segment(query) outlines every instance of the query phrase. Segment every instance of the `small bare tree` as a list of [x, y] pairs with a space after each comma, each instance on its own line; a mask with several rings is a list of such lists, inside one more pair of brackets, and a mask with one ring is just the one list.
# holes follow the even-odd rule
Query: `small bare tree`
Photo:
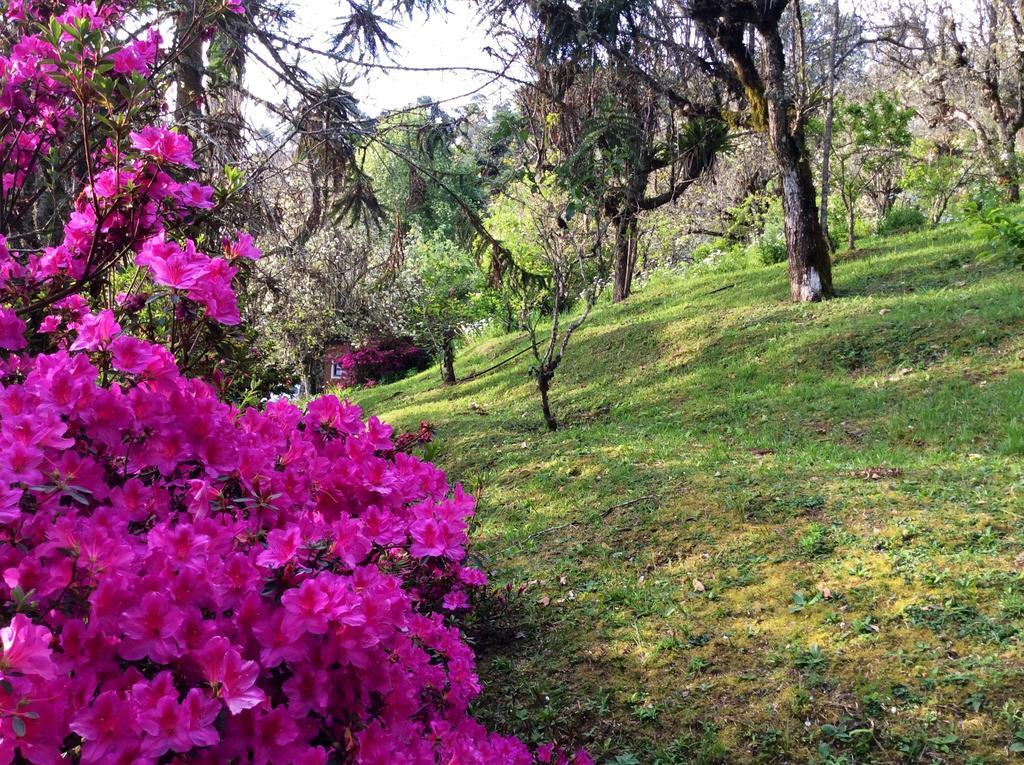
[[525, 279], [521, 274], [506, 285], [513, 292], [520, 311], [520, 323], [529, 335], [534, 362], [531, 370], [540, 395], [542, 412], [548, 429], [554, 432], [560, 426], [552, 411], [549, 395], [552, 380], [565, 355], [571, 339], [586, 321], [602, 291], [607, 270], [607, 237], [611, 221], [600, 208], [572, 213], [567, 194], [549, 178], [532, 187], [517, 183], [493, 206], [488, 225], [495, 231], [516, 236], [513, 253], [524, 270], [536, 275]]

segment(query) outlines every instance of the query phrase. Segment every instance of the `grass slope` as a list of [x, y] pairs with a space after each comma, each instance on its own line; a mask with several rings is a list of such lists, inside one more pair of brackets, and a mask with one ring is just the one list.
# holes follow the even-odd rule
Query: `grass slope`
[[[528, 584], [507, 639], [479, 646], [485, 688], [477, 713], [491, 724], [534, 741], [573, 735], [606, 763], [999, 763], [1012, 761], [1015, 736], [1024, 749], [1024, 540], [1021, 457], [1024, 452], [1024, 275], [993, 256], [965, 228], [953, 227], [869, 242], [834, 266], [840, 299], [817, 305], [790, 305], [782, 266], [695, 278], [659, 278], [621, 306], [602, 305], [575, 340], [553, 386], [553, 404], [565, 427], [553, 435], [544, 431], [525, 356], [491, 374], [445, 390], [433, 370], [393, 385], [352, 393], [364, 408], [408, 430], [428, 419], [439, 429], [439, 463], [481, 498], [472, 545], [501, 583]], [[482, 340], [461, 355], [459, 373], [483, 369], [526, 345], [520, 337]], [[887, 468], [869, 478], [857, 471]]]

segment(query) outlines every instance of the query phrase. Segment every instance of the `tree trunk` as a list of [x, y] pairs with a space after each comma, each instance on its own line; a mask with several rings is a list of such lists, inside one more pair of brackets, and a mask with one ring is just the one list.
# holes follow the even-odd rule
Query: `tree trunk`
[[940, 192], [932, 206], [932, 211], [930, 217], [930, 224], [934, 226], [940, 222], [945, 212], [950, 197]]
[[1007, 201], [1011, 203], [1017, 203], [1021, 201], [1021, 186], [1016, 153], [1016, 135], [1011, 133], [1007, 129], [1001, 137], [1001, 145], [999, 167], [997, 171], [997, 181], [1003, 189]]
[[[819, 220], [811, 171], [806, 157], [802, 157], [796, 141], [790, 135], [771, 135], [782, 177], [784, 223], [792, 301], [814, 302], [833, 297], [830, 254]], [[769, 113], [775, 110], [770, 107]]]
[[180, 124], [187, 124], [194, 129], [194, 119], [199, 116], [204, 95], [203, 80], [204, 65], [203, 58], [203, 39], [202, 30], [197, 23], [195, 3], [184, 1], [179, 4], [176, 22], [176, 38], [175, 43], [181, 50], [176, 66], [175, 77], [176, 88], [175, 105], [175, 120]]
[[614, 279], [613, 301], [619, 303], [630, 297], [635, 258], [637, 231], [637, 223], [635, 214], [624, 213], [617, 223], [616, 231]]
[[553, 415], [550, 407], [548, 394], [552, 373], [545, 370], [538, 371], [537, 383], [541, 398], [542, 410], [545, 422], [549, 431], [553, 432], [558, 429], [558, 425], [557, 421]]
[[832, 36], [829, 43], [829, 65], [827, 81], [827, 97], [824, 127], [821, 179], [821, 192], [820, 223], [825, 240], [831, 250], [831, 242], [828, 225], [828, 211], [831, 182], [830, 164], [833, 134], [836, 66], [835, 55], [840, 22], [840, 12], [838, 0], [833, 2]]
[[322, 367], [323, 361], [321, 357], [313, 356], [307, 356], [301, 361], [300, 378], [300, 382], [304, 390], [305, 395], [312, 396], [319, 394], [322, 389]]
[[442, 380], [445, 385], [453, 385], [457, 382], [454, 366], [455, 355], [454, 344], [454, 333], [448, 331], [444, 331], [442, 341]]
[[856, 238], [855, 227], [856, 221], [855, 208], [851, 205], [848, 209], [848, 236], [847, 238], [848, 250], [855, 250], [856, 244]]
[[821, 227], [816, 200], [816, 193], [802, 128], [791, 129], [788, 99], [785, 92], [785, 61], [783, 45], [777, 28], [760, 30], [766, 46], [767, 59], [765, 90], [769, 142], [780, 171], [782, 183], [784, 220], [791, 298], [798, 302], [816, 302], [833, 296], [830, 252]]
[[822, 166], [821, 173], [821, 189], [820, 224], [824, 238], [831, 245], [828, 226], [828, 212], [831, 177], [830, 157], [831, 153], [834, 115], [834, 98], [830, 96], [827, 102], [824, 129]]
[[215, 153], [214, 160], [219, 165], [238, 164], [245, 148], [243, 133], [244, 119], [243, 115], [245, 96], [244, 84], [249, 22], [245, 17], [230, 13], [223, 18], [221, 31], [222, 49], [219, 70], [223, 80], [207, 94], [210, 115], [209, 128], [212, 135], [211, 143]]

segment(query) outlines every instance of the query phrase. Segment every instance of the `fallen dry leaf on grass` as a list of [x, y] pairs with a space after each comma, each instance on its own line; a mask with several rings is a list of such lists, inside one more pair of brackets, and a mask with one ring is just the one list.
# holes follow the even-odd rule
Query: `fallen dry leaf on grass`
[[900, 468], [877, 466], [849, 472], [852, 477], [875, 481], [881, 480], [885, 478], [897, 478], [901, 476], [903, 472]]

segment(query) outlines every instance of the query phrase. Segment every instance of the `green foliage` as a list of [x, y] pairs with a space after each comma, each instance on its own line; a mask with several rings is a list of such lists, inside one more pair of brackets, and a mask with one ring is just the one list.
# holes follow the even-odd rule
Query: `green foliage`
[[798, 545], [804, 556], [812, 558], [828, 556], [837, 546], [834, 529], [819, 523], [812, 523], [798, 541]]
[[531, 212], [529, 201], [531, 195], [551, 195], [555, 193], [553, 178], [549, 177], [538, 186], [523, 181], [512, 186], [503, 194], [491, 201], [485, 223], [487, 230], [509, 250], [518, 269], [546, 276], [550, 269], [546, 266], [541, 228], [537, 219]]
[[676, 266], [685, 250], [687, 230], [684, 220], [671, 208], [663, 208], [648, 212], [641, 220], [642, 232], [638, 242], [640, 254], [639, 260], [647, 273], [662, 266], [669, 267]]
[[912, 141], [910, 122], [914, 114], [912, 109], [902, 107], [894, 97], [882, 92], [875, 92], [865, 101], [853, 102], [842, 99], [836, 100], [832, 147], [834, 180], [848, 220], [845, 225], [850, 245], [854, 244], [857, 218], [862, 197], [868, 193], [880, 214], [884, 214], [891, 206], [900, 190], [899, 185], [903, 164]]
[[928, 210], [930, 223], [938, 224], [946, 212], [951, 197], [965, 184], [971, 173], [971, 167], [965, 150], [954, 142], [942, 142], [930, 139], [916, 139], [912, 144], [902, 183], [909, 195], [913, 197], [923, 210]]
[[719, 238], [697, 245], [690, 253], [691, 262], [690, 270], [694, 274], [717, 272], [727, 272], [747, 269], [753, 265], [757, 265], [757, 261], [752, 255], [756, 254], [755, 249], [743, 243], [723, 238]]
[[912, 206], [895, 206], [877, 222], [876, 232], [880, 235], [909, 232], [917, 230], [928, 224], [927, 218], [921, 210]]
[[633, 174], [642, 170], [648, 137], [640, 118], [609, 94], [602, 99], [594, 115], [585, 119], [581, 126], [581, 134], [574, 149], [556, 171], [559, 184], [569, 192], [571, 197], [582, 202], [599, 197], [610, 185], [619, 185]]
[[381, 119], [374, 136], [363, 149], [363, 168], [373, 183], [375, 192], [395, 227], [404, 235], [415, 228], [430, 237], [436, 232], [461, 245], [468, 245], [474, 235], [465, 207], [475, 211], [483, 204], [483, 193], [476, 159], [471, 152], [461, 150], [457, 143], [456, 120], [436, 107], [424, 106], [400, 111]]
[[853, 146], [866, 152], [868, 166], [881, 168], [895, 159], [901, 158], [912, 141], [910, 122], [915, 113], [913, 109], [903, 107], [894, 96], [882, 91], [876, 91], [866, 101], [854, 102], [837, 99], [835, 128], [845, 134]]
[[739, 204], [728, 209], [725, 216], [729, 223], [723, 236], [699, 244], [690, 251], [691, 266], [696, 272], [711, 271], [729, 271], [781, 262], [786, 259], [784, 224], [781, 198], [767, 190], [748, 194]]
[[1009, 256], [1017, 263], [1024, 264], [1024, 209], [1019, 205], [1006, 205], [983, 210], [977, 214], [987, 239], [994, 247], [998, 251]]
[[414, 230], [408, 245], [402, 276], [404, 311], [408, 328], [419, 342], [441, 354], [446, 343], [463, 333], [467, 326], [490, 315], [494, 308], [494, 296], [487, 290], [485, 276], [470, 253], [437, 231], [428, 236]]
[[771, 200], [763, 217], [763, 226], [761, 232], [753, 240], [751, 245], [756, 262], [762, 265], [769, 265], [784, 262], [787, 257], [784, 223], [780, 198], [776, 197]]

